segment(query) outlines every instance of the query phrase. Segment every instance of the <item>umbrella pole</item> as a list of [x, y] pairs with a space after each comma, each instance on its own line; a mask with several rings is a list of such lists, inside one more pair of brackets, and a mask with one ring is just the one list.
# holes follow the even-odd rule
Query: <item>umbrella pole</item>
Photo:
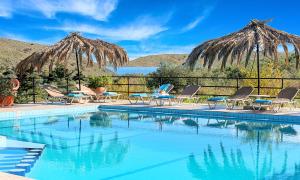
[[256, 47], [257, 51], [257, 76], [258, 80], [257, 78], [258, 83], [257, 81], [258, 85], [258, 95], [260, 95], [260, 66], [259, 61], [260, 63], [259, 57], [260, 59], [259, 54], [259, 45], [257, 42], [257, 49]]
[[259, 57], [260, 59], [259, 54], [259, 39], [258, 35], [259, 37], [257, 30], [257, 26], [255, 29], [255, 34], [256, 48], [257, 54], [256, 52], [257, 58], [257, 73], [258, 89], [258, 95], [260, 95], [260, 66], [259, 61], [260, 63]]
[[76, 48], [76, 57], [77, 71], [78, 81], [79, 87], [79, 91], [81, 91], [81, 82], [80, 73], [80, 69], [78, 57], [78, 52]]

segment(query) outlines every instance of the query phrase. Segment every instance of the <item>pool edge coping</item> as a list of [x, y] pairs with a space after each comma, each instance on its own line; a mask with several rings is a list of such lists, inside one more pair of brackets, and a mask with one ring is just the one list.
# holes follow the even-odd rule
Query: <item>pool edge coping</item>
[[149, 113], [153, 112], [158, 113], [164, 113], [179, 114], [177, 113], [188, 115], [206, 116], [211, 117], [209, 116], [231, 117], [245, 119], [250, 119], [254, 120], [265, 121], [284, 122], [288, 121], [289, 122], [295, 122], [300, 123], [300, 116], [296, 115], [271, 114], [259, 113], [244, 112], [239, 112], [233, 111], [235, 112], [225, 111], [208, 110], [194, 109], [177, 109], [170, 107], [166, 108], [152, 107], [141, 107], [126, 105], [119, 106], [113, 105], [99, 105], [99, 109], [106, 110], [104, 109], [110, 110], [120, 110], [140, 112], [145, 112]]

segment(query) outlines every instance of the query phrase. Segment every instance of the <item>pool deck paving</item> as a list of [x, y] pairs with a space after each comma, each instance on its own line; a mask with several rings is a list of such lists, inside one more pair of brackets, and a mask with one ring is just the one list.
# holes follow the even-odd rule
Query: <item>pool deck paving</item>
[[6, 173], [0, 172], [0, 179], [3, 180], [33, 180], [25, 177], [24, 177], [10, 174]]
[[29, 142], [13, 140], [9, 139], [5, 139], [7, 138], [4, 136], [0, 136], [0, 148], [24, 148], [22, 149], [27, 148], [31, 148], [44, 149], [45, 145], [43, 144]]

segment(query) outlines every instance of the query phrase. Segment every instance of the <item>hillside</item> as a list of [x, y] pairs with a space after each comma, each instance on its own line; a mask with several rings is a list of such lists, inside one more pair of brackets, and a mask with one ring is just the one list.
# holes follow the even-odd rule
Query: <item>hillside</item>
[[16, 64], [20, 61], [28, 56], [35, 51], [41, 50], [42, 49], [46, 47], [46, 46], [34, 43], [20, 42], [22, 41], [13, 40], [2, 38], [0, 38], [0, 68], [9, 67], [15, 67]]
[[127, 66], [138, 66], [155, 67], [159, 66], [160, 63], [165, 62], [166, 62], [178, 65], [183, 63], [185, 60], [187, 56], [187, 54], [163, 54], [159, 55], [151, 55], [143, 57], [138, 58], [134, 60], [131, 60]]

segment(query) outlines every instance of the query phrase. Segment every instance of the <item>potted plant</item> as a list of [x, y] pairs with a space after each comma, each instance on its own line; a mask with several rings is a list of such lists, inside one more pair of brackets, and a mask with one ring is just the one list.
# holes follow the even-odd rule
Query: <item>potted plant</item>
[[102, 94], [106, 91], [106, 87], [107, 85], [112, 83], [112, 78], [108, 76], [101, 76], [97, 77], [90, 77], [89, 80], [89, 87], [93, 89], [94, 89], [97, 94]]
[[1, 76], [0, 79], [0, 101], [1, 107], [8, 106], [12, 106], [14, 103], [14, 93], [11, 81], [11, 79]]

